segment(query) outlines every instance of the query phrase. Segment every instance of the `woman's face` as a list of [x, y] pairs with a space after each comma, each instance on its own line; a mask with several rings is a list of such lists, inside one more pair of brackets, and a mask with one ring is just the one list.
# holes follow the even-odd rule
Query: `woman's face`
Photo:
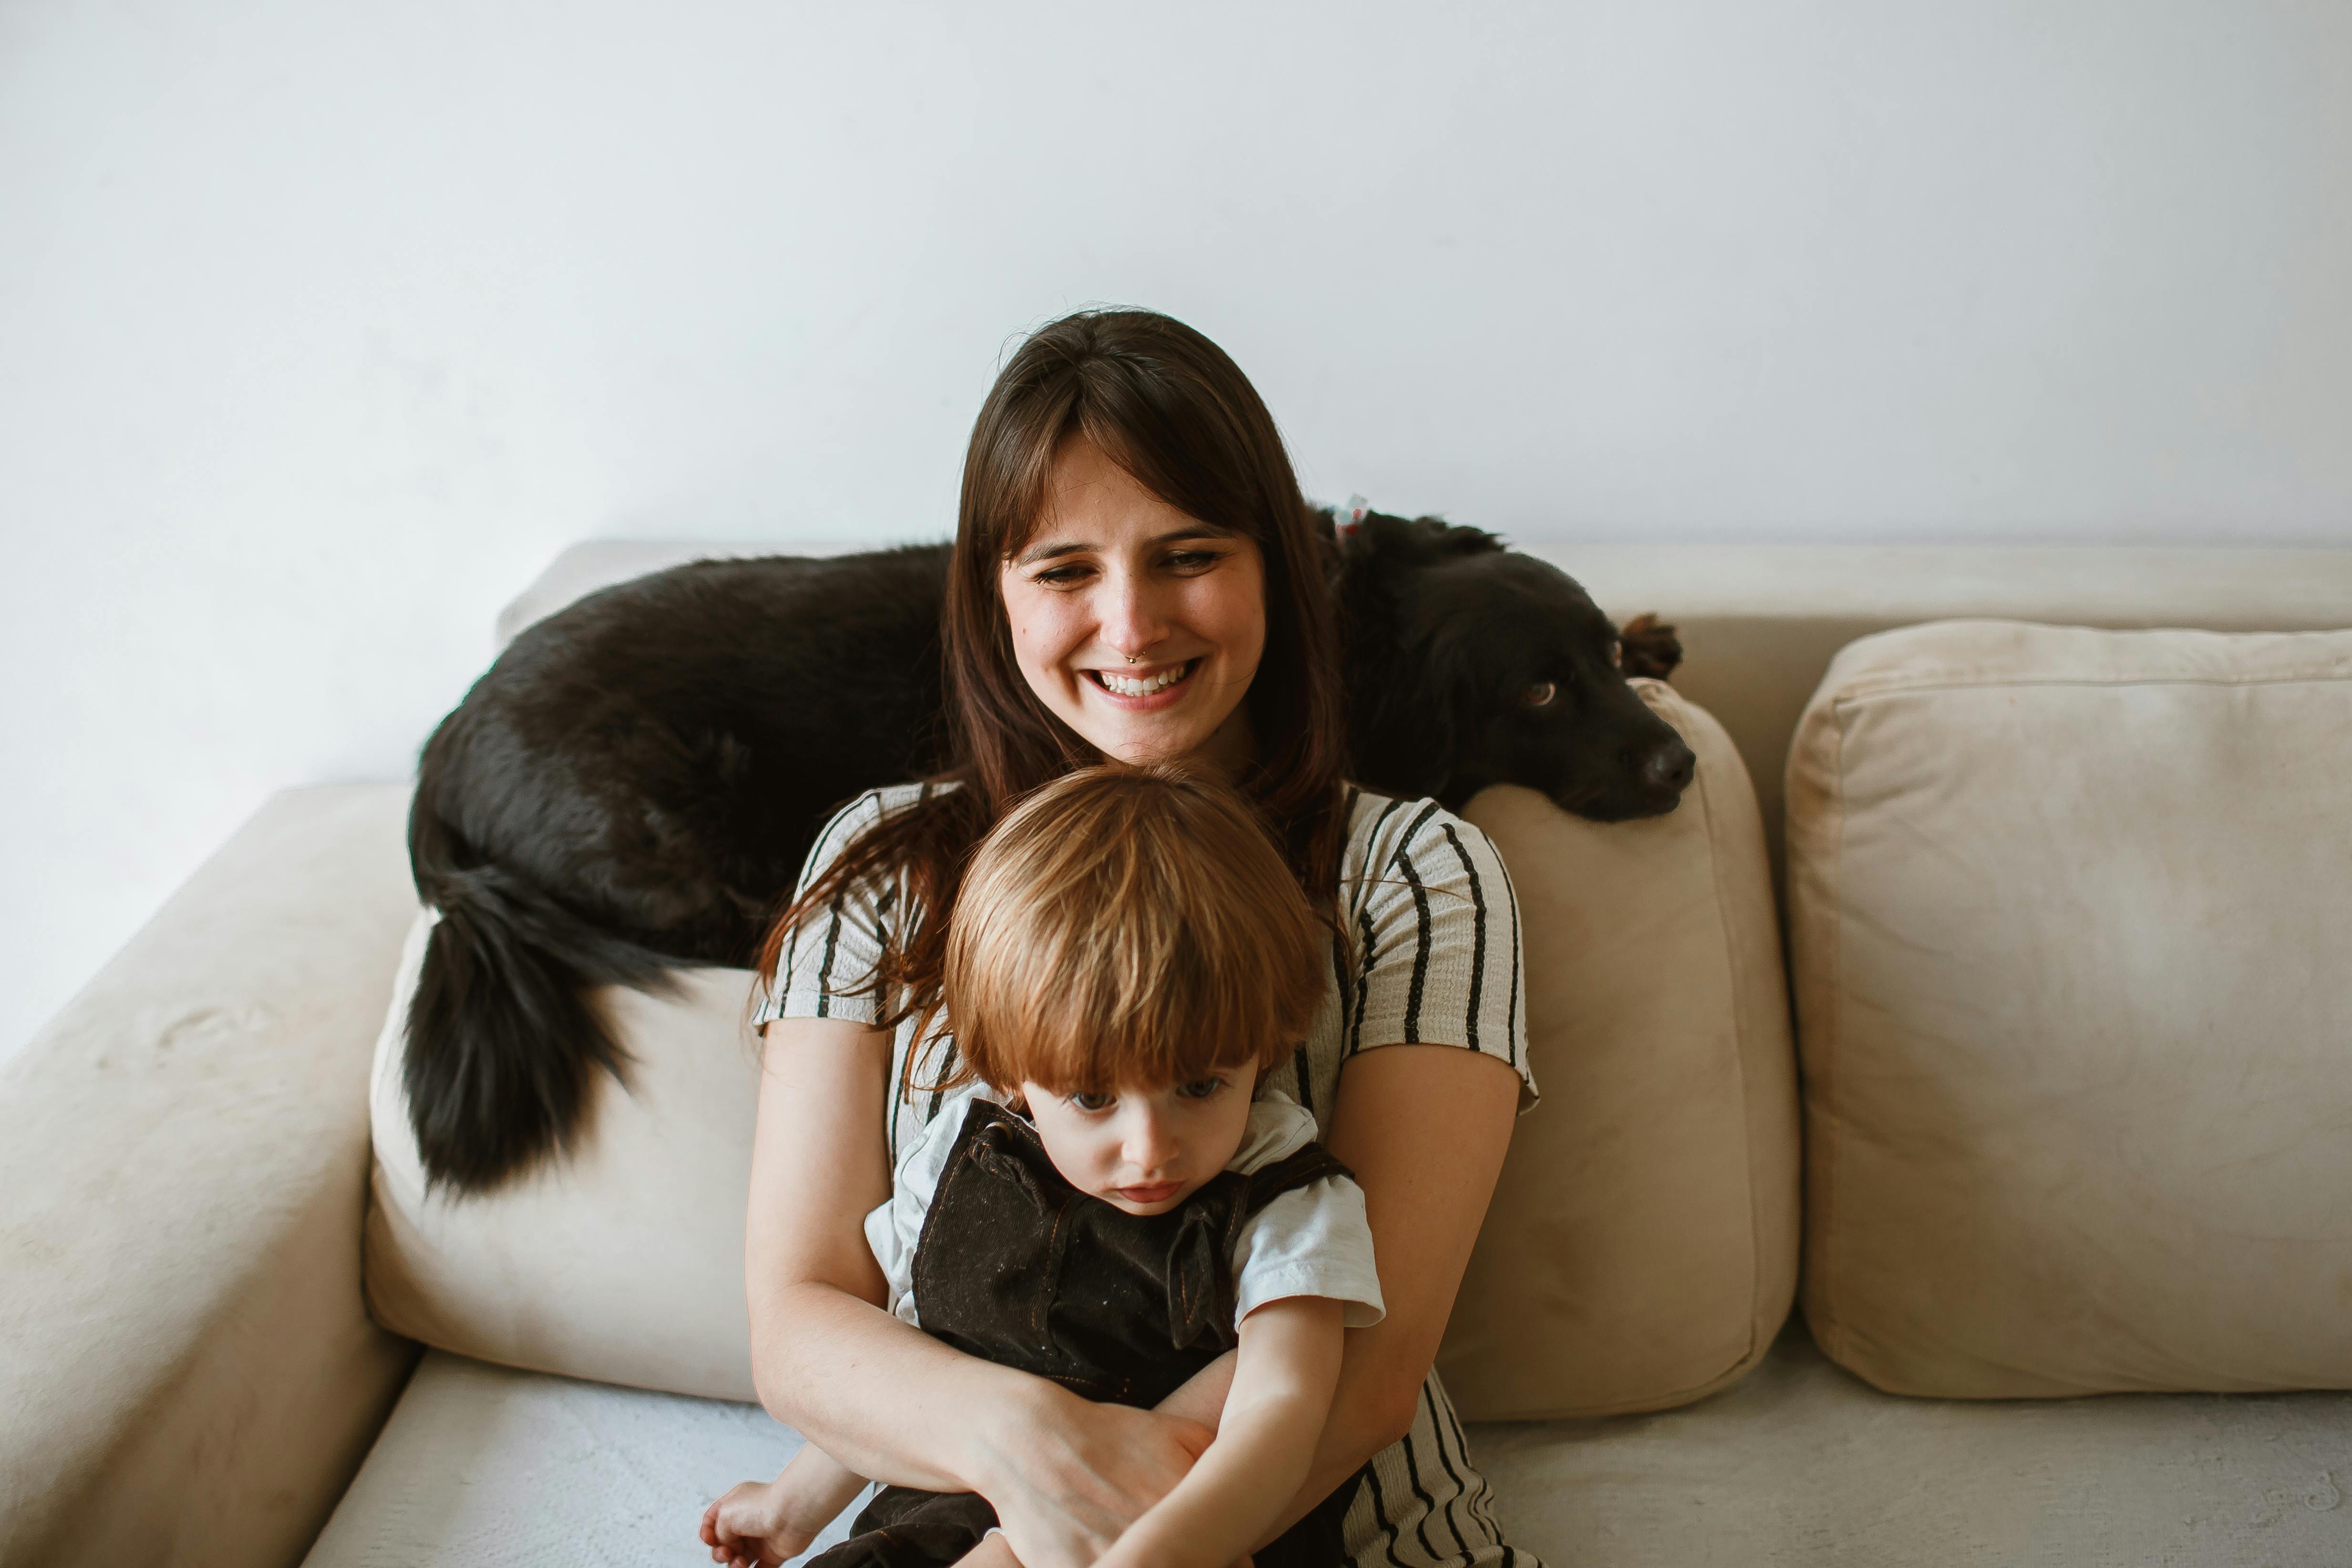
[[1197, 758], [1234, 773], [1254, 754], [1244, 699], [1265, 643], [1264, 563], [1255, 542], [1178, 510], [1150, 492], [1088, 440], [1077, 437], [1064, 445], [1048, 488], [1045, 513], [1028, 542], [1000, 568], [1000, 589], [1021, 674], [1044, 705], [1107, 757], [1133, 763]]

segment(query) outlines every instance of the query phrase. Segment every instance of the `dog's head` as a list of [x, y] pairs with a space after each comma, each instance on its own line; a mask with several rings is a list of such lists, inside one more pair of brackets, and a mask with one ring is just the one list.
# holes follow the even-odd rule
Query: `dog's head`
[[[1340, 534], [1339, 587], [1356, 769], [1361, 783], [1387, 793], [1429, 795], [1457, 810], [1487, 784], [1506, 783], [1537, 789], [1572, 815], [1615, 822], [1673, 811], [1695, 773], [1694, 753], [1627, 682], [1619, 632], [1572, 579], [1543, 561], [1507, 551], [1494, 535], [1475, 529], [1367, 512]], [[1641, 668], [1663, 673], [1679, 652], [1669, 629], [1651, 623], [1640, 639]]]

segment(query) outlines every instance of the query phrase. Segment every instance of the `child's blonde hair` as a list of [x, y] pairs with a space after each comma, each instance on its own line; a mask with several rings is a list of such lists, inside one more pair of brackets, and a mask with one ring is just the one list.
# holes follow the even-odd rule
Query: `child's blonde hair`
[[980, 1079], [1001, 1089], [1029, 1081], [1055, 1093], [1110, 1092], [1123, 1086], [1179, 1084], [1251, 1063], [1264, 1071], [1303, 1039], [1320, 1001], [1328, 936], [1254, 808], [1228, 786], [1179, 767], [1101, 765], [1064, 775], [1034, 793], [988, 834], [964, 872], [947, 938], [940, 998], [961, 1058], [950, 1082]]

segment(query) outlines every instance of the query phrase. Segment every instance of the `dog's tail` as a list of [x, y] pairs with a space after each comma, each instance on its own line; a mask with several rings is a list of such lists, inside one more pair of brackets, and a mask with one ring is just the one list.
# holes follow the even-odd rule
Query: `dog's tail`
[[404, 1077], [409, 1113], [429, 1187], [446, 1184], [462, 1194], [484, 1193], [572, 1144], [595, 1074], [600, 1069], [623, 1079], [630, 1058], [584, 992], [593, 984], [622, 984], [658, 992], [668, 987], [670, 960], [594, 926], [512, 872], [483, 860], [431, 807], [421, 789], [409, 823], [412, 867], [420, 898], [437, 910], [407, 1018]]

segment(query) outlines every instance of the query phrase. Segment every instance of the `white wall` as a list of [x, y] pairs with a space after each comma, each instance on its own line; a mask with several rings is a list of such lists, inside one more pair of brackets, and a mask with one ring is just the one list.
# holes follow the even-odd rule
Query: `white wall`
[[2043, 3], [1063, 6], [317, 0], [13, 0], [0, 10], [0, 1053], [25, 1037], [268, 790], [295, 783], [403, 776], [423, 736], [487, 658], [492, 611], [565, 542], [597, 535], [910, 537], [948, 528], [961, 438], [1009, 336], [1079, 302], [1142, 301], [1192, 320], [1236, 354], [1285, 424], [1309, 489], [1557, 539], [2352, 541], [2352, 6], [2236, 0]]

